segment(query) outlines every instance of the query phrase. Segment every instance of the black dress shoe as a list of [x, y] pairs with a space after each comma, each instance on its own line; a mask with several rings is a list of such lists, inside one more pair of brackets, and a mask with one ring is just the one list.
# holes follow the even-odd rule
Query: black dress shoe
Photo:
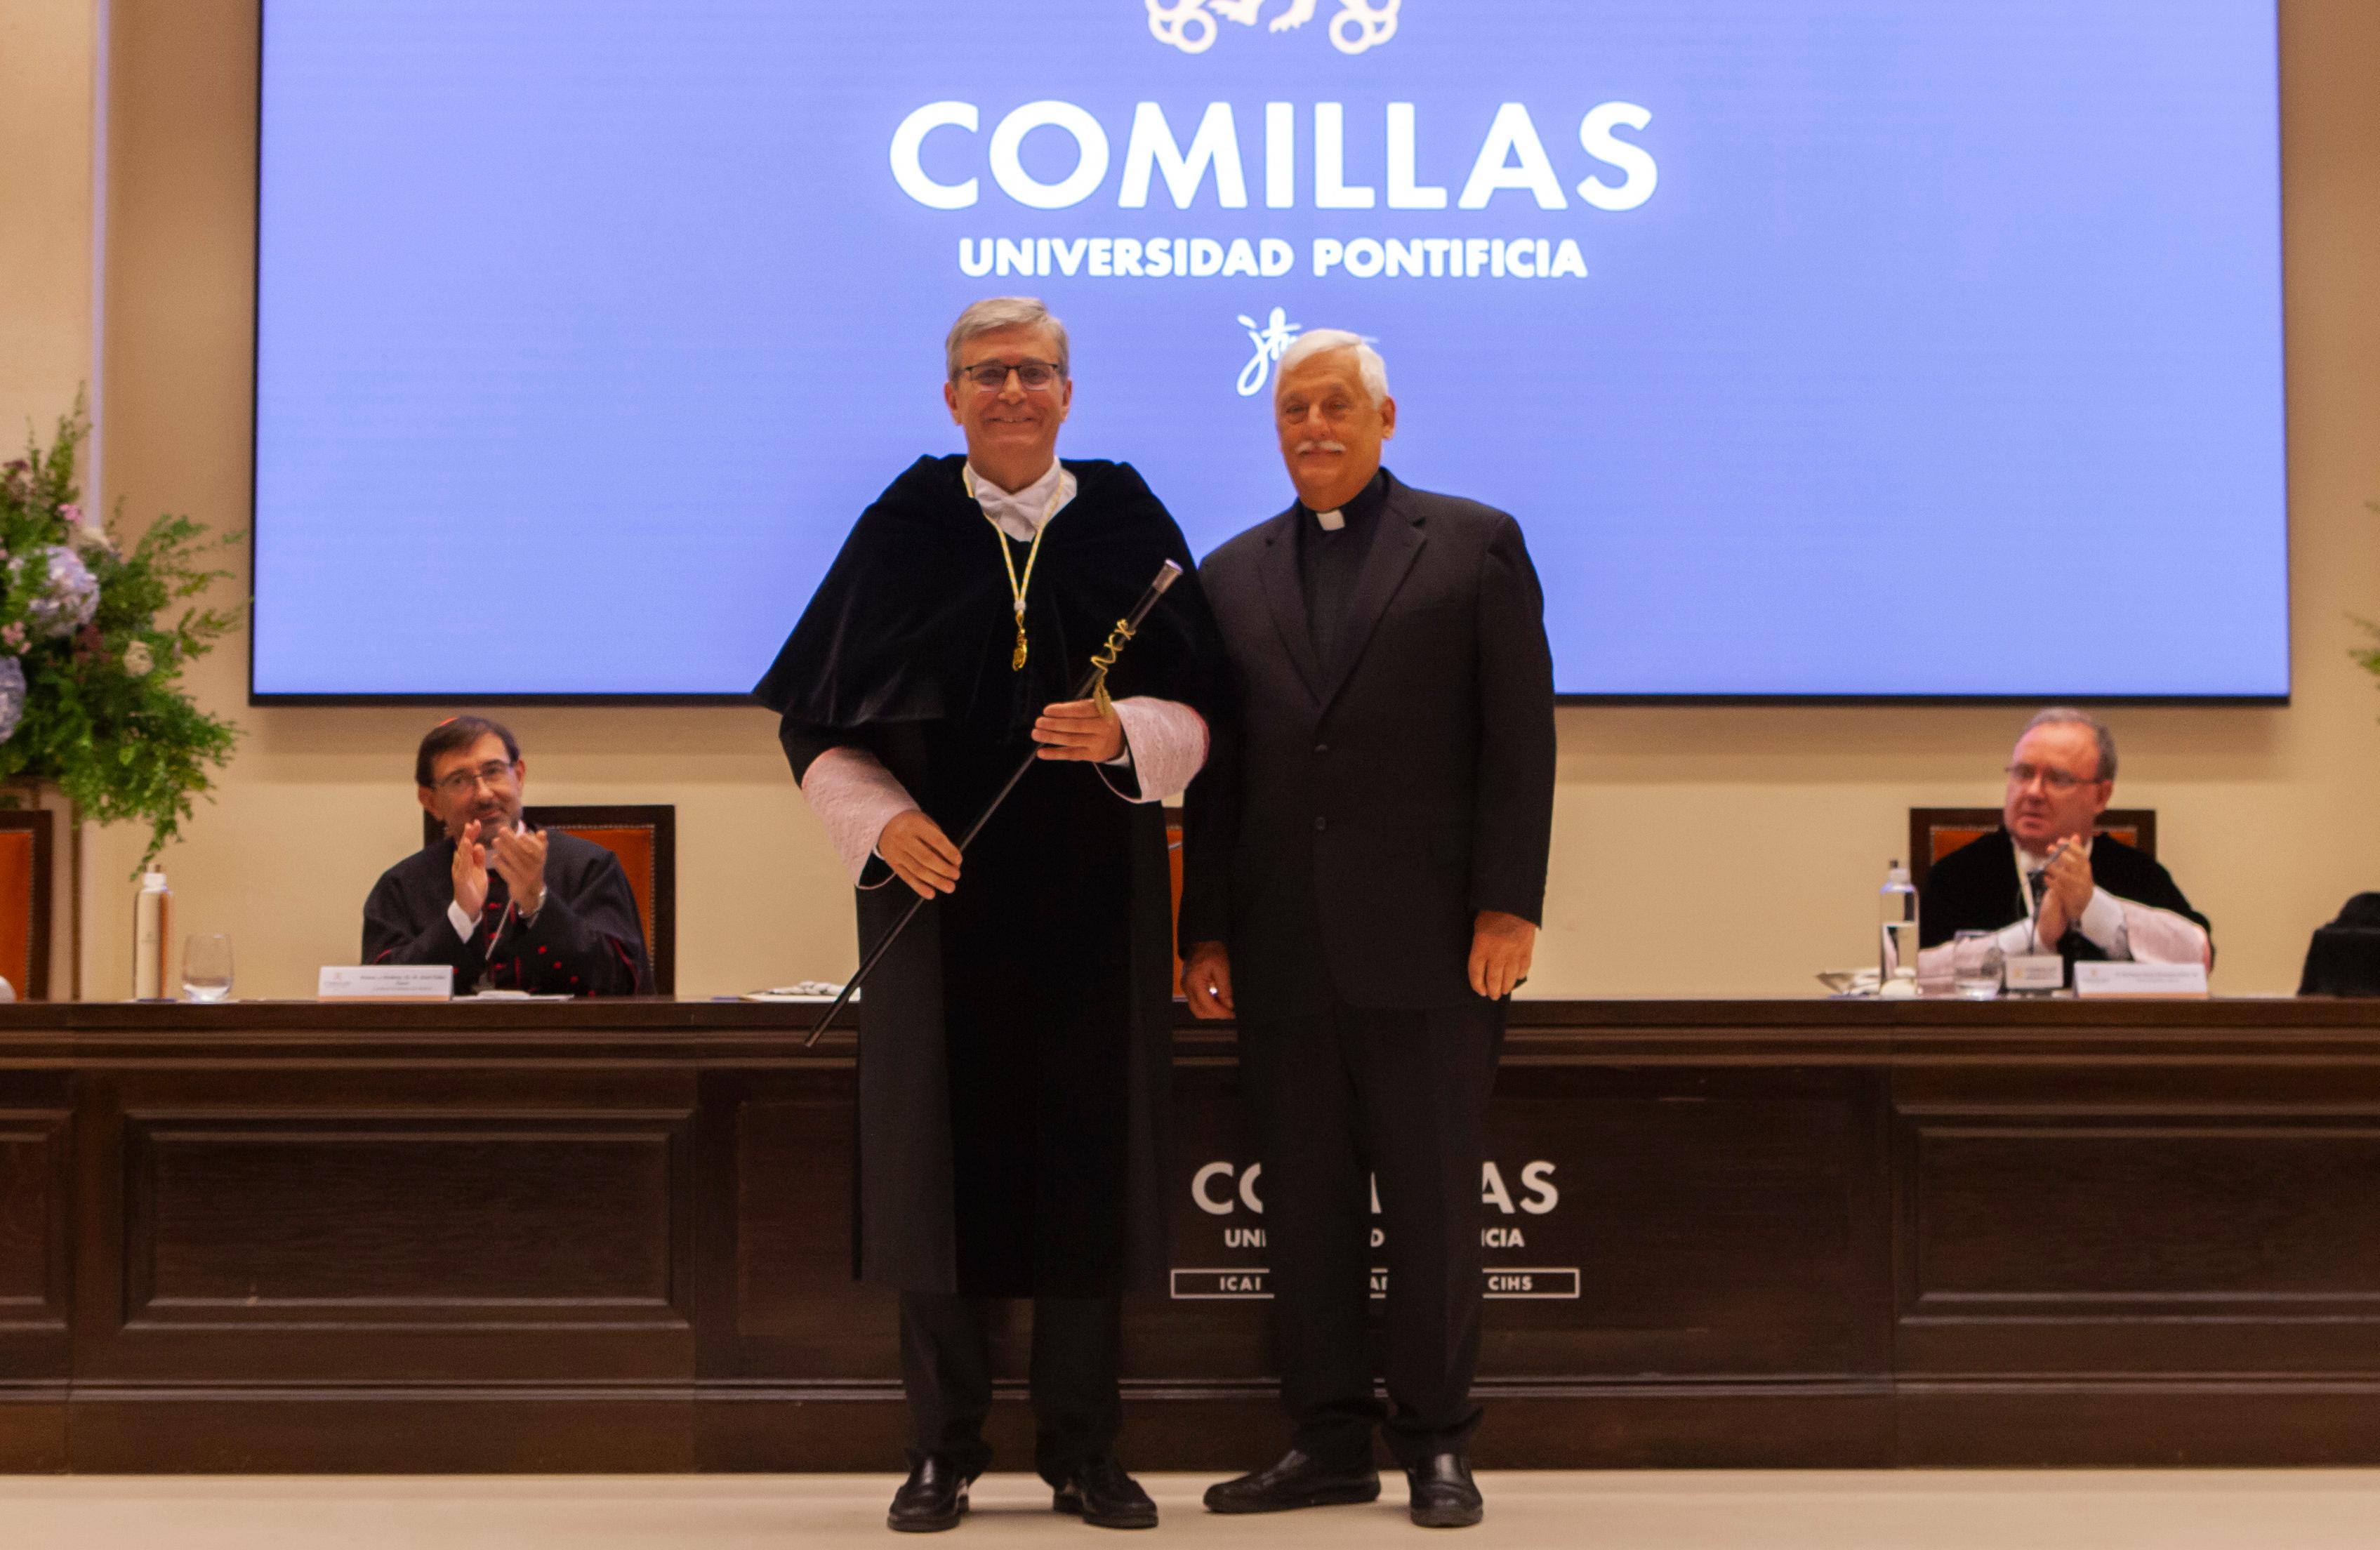
[[896, 1532], [938, 1532], [955, 1528], [968, 1509], [969, 1480], [941, 1457], [928, 1456], [915, 1466], [902, 1487], [897, 1491], [887, 1515], [888, 1527]]
[[1466, 1459], [1457, 1452], [1433, 1454], [1419, 1466], [1406, 1470], [1411, 1489], [1410, 1514], [1413, 1523], [1425, 1527], [1465, 1527], [1479, 1524], [1485, 1512], [1482, 1498], [1475, 1485]]
[[1223, 1515], [1282, 1511], [1321, 1506], [1368, 1503], [1378, 1499], [1381, 1490], [1378, 1473], [1368, 1467], [1356, 1471], [1334, 1471], [1299, 1451], [1292, 1450], [1270, 1468], [1212, 1485], [1204, 1495], [1207, 1510]]
[[1088, 1524], [1110, 1529], [1148, 1529], [1157, 1527], [1160, 1514], [1154, 1502], [1111, 1455], [1080, 1465], [1067, 1481], [1055, 1489], [1052, 1509], [1079, 1515]]

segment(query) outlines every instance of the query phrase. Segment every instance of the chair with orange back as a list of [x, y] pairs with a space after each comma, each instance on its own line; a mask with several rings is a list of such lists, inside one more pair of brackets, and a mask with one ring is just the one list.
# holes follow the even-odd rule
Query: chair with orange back
[[[557, 829], [604, 847], [619, 859], [637, 902], [658, 995], [674, 995], [674, 805], [528, 805], [522, 809], [527, 821], [537, 828]], [[442, 832], [434, 819], [423, 815], [424, 845], [435, 843]]]
[[52, 813], [40, 809], [0, 811], [0, 973], [22, 1000], [48, 999], [51, 951]]
[[[2003, 820], [2000, 809], [1985, 807], [1961, 808], [1913, 808], [1910, 809], [1909, 847], [1912, 881], [1922, 891], [1933, 864], [1998, 828]], [[2108, 809], [2099, 817], [2094, 834], [2108, 836], [2155, 859], [2156, 845], [2156, 815], [2153, 809]]]

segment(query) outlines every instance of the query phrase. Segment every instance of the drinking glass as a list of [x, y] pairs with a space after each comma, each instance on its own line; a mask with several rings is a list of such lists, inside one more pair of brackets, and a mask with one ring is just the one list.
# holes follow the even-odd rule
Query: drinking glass
[[187, 998], [195, 1002], [217, 1002], [228, 999], [233, 984], [233, 956], [229, 937], [220, 934], [193, 934], [186, 939], [183, 964], [183, 986]]
[[1994, 932], [1970, 929], [1957, 932], [1953, 945], [1953, 993], [1961, 999], [1994, 999], [2000, 993], [2004, 970], [2004, 956]]

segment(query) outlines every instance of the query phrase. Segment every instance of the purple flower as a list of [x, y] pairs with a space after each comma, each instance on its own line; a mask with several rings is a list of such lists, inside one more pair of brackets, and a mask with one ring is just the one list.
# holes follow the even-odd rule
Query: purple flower
[[27, 684], [20, 660], [14, 657], [0, 657], [0, 742], [6, 742], [17, 730], [24, 710]]
[[[68, 636], [91, 621], [100, 601], [97, 580], [71, 548], [53, 545], [41, 551], [46, 564], [46, 585], [28, 606], [28, 622], [45, 637]], [[10, 562], [12, 569], [22, 566], [26, 557], [19, 556]]]
[[25, 624], [21, 621], [11, 623], [0, 630], [0, 644], [4, 644], [12, 651], [22, 652], [28, 640]]

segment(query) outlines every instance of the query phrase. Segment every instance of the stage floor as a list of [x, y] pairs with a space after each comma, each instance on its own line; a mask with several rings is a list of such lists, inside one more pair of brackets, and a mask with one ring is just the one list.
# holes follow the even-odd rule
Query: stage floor
[[[2380, 1471], [2235, 1471], [1509, 1472], [1483, 1476], [1488, 1522], [1454, 1543], [1473, 1546], [1686, 1550], [2168, 1550], [2288, 1544], [2296, 1550], [2369, 1545], [2380, 1510]], [[0, 1480], [0, 1518], [11, 1550], [641, 1550], [890, 1544], [880, 1516], [896, 1481], [889, 1475], [715, 1477], [19, 1477]], [[1217, 1519], [1196, 1506], [1209, 1475], [1147, 1476], [1164, 1513], [1165, 1540], [1272, 1546], [1375, 1546], [1405, 1533], [1401, 1481], [1390, 1481], [1381, 1504], [1260, 1519]], [[947, 1544], [1049, 1544], [1058, 1533], [1098, 1544], [1104, 1535], [1053, 1517], [1038, 1480], [1001, 1474], [979, 1483], [974, 1516]]]

